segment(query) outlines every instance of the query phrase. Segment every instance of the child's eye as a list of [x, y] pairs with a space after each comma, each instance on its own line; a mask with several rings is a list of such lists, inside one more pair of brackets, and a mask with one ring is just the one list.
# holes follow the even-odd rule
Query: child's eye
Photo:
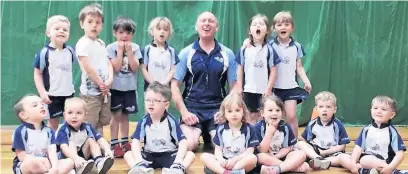
[[231, 110], [227, 110], [228, 113], [231, 113], [233, 111]]
[[78, 115], [82, 114], [82, 112], [77, 112]]
[[282, 110], [280, 109], [275, 110], [278, 112], [279, 112]]
[[64, 32], [67, 32], [69, 30], [67, 29], [63, 29]]
[[68, 114], [72, 114], [72, 111], [69, 111]]
[[274, 110], [272, 109], [267, 110], [270, 112], [271, 112]]

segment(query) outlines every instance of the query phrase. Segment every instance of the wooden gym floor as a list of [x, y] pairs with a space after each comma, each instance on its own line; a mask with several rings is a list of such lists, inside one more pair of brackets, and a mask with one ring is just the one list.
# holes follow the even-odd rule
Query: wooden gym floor
[[[2, 126], [1, 131], [1, 167], [0, 174], [12, 174], [12, 162], [15, 155], [11, 150], [11, 143], [13, 128]], [[108, 173], [117, 174], [126, 174], [129, 169], [126, 163], [123, 159], [115, 159], [114, 165]], [[189, 174], [203, 174], [203, 166], [199, 158], [202, 153], [201, 148], [196, 154], [196, 158], [194, 162], [188, 171]], [[347, 127], [346, 129], [349, 136], [352, 142], [347, 145], [346, 151], [351, 152], [354, 146], [354, 142], [361, 130], [361, 127]], [[348, 173], [345, 169], [339, 168], [330, 168], [330, 170], [324, 171], [314, 171], [309, 173], [319, 174], [323, 173], [338, 174]], [[408, 128], [404, 127], [398, 127], [398, 130], [402, 137], [405, 145], [408, 145]], [[408, 151], [404, 153], [404, 160], [398, 169], [408, 170]], [[109, 127], [105, 127], [104, 132], [104, 136], [108, 142], [110, 139]], [[135, 121], [130, 124], [130, 137], [134, 132], [136, 125]], [[304, 128], [299, 128], [299, 136], [303, 132]], [[156, 174], [162, 173], [158, 170], [156, 170]]]

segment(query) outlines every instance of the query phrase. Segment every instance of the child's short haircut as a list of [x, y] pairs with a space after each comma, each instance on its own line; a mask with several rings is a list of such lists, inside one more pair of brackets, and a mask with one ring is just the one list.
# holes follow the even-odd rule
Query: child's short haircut
[[46, 25], [46, 31], [49, 31], [52, 25], [56, 23], [57, 22], [66, 22], [69, 26], [70, 24], [70, 22], [68, 18], [62, 15], [53, 15], [55, 16], [50, 16], [52, 17], [48, 18]]
[[[250, 32], [250, 28], [253, 20], [257, 18], [261, 18], [264, 22], [266, 26], [267, 30], [267, 32], [265, 36], [264, 41], [266, 41], [270, 32], [269, 24], [269, 20], [268, 20], [267, 16], [266, 16], [262, 14], [258, 14], [254, 16], [253, 16], [249, 22], [248, 27], [248, 32], [249, 34]], [[253, 36], [250, 34], [249, 35], [249, 37], [252, 43], [253, 43]]]
[[66, 99], [65, 103], [64, 104], [64, 109], [68, 109], [66, 108], [70, 105], [68, 104], [75, 103], [80, 103], [83, 107], [84, 111], [85, 110], [86, 104], [85, 100], [82, 99], [78, 97], [74, 97]]
[[336, 104], [336, 100], [337, 100], [334, 94], [328, 91], [321, 91], [323, 92], [319, 92], [315, 97], [315, 103], [317, 103], [319, 101], [332, 101], [335, 106], [336, 106], [337, 102]]
[[172, 94], [171, 91], [170, 87], [168, 85], [164, 85], [159, 82], [156, 81], [151, 84], [150, 84], [146, 90], [146, 92], [150, 90], [156, 93], [158, 93], [162, 95], [167, 101], [170, 101], [171, 99]]
[[274, 16], [273, 21], [272, 27], [274, 28], [275, 24], [280, 23], [292, 23], [290, 24], [294, 25], [293, 23], [293, 19], [291, 13], [288, 11], [282, 11], [280, 12], [279, 12]]
[[93, 4], [85, 6], [86, 7], [82, 8], [79, 14], [79, 18], [81, 22], [85, 22], [84, 21], [86, 17], [86, 16], [90, 15], [94, 15], [98, 16], [102, 18], [102, 22], [104, 22], [104, 14], [101, 8], [101, 5], [97, 3], [93, 3]]
[[242, 118], [242, 122], [246, 123], [246, 119], [249, 115], [249, 112], [247, 107], [244, 101], [241, 96], [235, 93], [231, 93], [225, 97], [221, 104], [219, 112], [219, 117], [220, 117], [226, 120], [225, 114], [225, 110], [229, 108], [231, 108], [232, 104], [236, 103], [240, 107], [242, 108], [244, 113]]
[[117, 17], [114, 23], [113, 28], [113, 29], [115, 32], [121, 30], [133, 33], [135, 33], [136, 27], [136, 26], [135, 22], [131, 19], [127, 17], [122, 16], [118, 16], [120, 17]]
[[20, 112], [24, 111], [23, 103], [22, 101], [26, 98], [32, 96], [38, 96], [34, 94], [27, 94], [17, 100], [14, 105], [13, 108], [14, 112], [19, 119], [21, 118], [19, 116]]
[[163, 26], [168, 28], [169, 32], [169, 36], [171, 36], [173, 33], [173, 29], [171, 21], [166, 17], [157, 17], [152, 20], [151, 21], [149, 25], [148, 30], [149, 34], [153, 37], [153, 29], [157, 28], [162, 25]]
[[271, 95], [267, 96], [263, 96], [260, 103], [260, 106], [259, 110], [263, 110], [265, 106], [265, 104], [267, 101], [271, 101], [275, 102], [275, 103], [281, 110], [283, 114], [284, 115], [285, 115], [284, 104], [282, 100], [278, 97], [274, 95]]
[[392, 97], [388, 96], [378, 96], [374, 97], [372, 101], [372, 106], [375, 103], [380, 103], [385, 104], [391, 107], [391, 108], [395, 113], [397, 110], [397, 103]]

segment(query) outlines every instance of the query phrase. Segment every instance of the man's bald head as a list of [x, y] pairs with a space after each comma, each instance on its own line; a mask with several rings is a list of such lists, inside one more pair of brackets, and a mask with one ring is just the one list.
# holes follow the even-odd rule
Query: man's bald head
[[213, 18], [215, 20], [217, 27], [218, 25], [218, 20], [216, 16], [211, 12], [209, 11], [205, 11], [198, 15], [197, 19], [196, 24], [201, 20], [199, 19], [206, 18]]
[[197, 19], [195, 28], [200, 38], [201, 39], [208, 40], [212, 40], [215, 38], [215, 34], [218, 30], [218, 21], [215, 15], [212, 13], [208, 11], [207, 11], [200, 14]]

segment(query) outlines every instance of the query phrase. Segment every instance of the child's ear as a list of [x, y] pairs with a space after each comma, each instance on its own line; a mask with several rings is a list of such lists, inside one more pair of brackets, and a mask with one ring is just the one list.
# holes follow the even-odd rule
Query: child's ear
[[24, 111], [21, 111], [19, 114], [20, 119], [22, 120], [26, 120], [27, 118], [27, 117], [24, 113]]
[[334, 109], [334, 113], [333, 111], [334, 115], [337, 111], [337, 107], [335, 105]]
[[393, 119], [395, 117], [396, 113], [395, 111], [393, 112], [392, 113], [392, 114], [390, 118], [391, 119]]
[[83, 29], [83, 21], [80, 21], [80, 28]]
[[50, 37], [50, 32], [47, 30], [45, 33], [47, 37]]

